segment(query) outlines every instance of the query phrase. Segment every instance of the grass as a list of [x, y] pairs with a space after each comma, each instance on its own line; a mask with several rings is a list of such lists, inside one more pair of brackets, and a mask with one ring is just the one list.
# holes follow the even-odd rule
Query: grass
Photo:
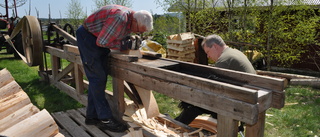
[[9, 70], [9, 71], [16, 81], [28, 95], [32, 103], [40, 109], [40, 110], [45, 109], [50, 113], [55, 112], [63, 111], [75, 108], [85, 107], [73, 99], [63, 92], [47, 83], [42, 81], [40, 81], [40, 77], [38, 75], [38, 67], [30, 67], [26, 64], [20, 59], [15, 59], [12, 55], [6, 54], [5, 49], [0, 52], [0, 70], [5, 68]]
[[[267, 111], [265, 134], [266, 137], [319, 137], [320, 133], [320, 89], [316, 89], [308, 87], [290, 86], [286, 90], [286, 98], [285, 107], [281, 109], [274, 109], [272, 108]], [[53, 112], [63, 111], [76, 108], [83, 107], [80, 103], [77, 102], [66, 94], [45, 82], [39, 81], [40, 78], [37, 73], [38, 69], [37, 67], [29, 67], [21, 59], [14, 59], [12, 55], [5, 54], [3, 49], [0, 53], [0, 70], [6, 68], [7, 68], [22, 88], [28, 95], [34, 105], [41, 109], [47, 109], [50, 113]], [[164, 114], [168, 114], [174, 118], [179, 115], [180, 111], [177, 106], [180, 101], [175, 100], [157, 92], [153, 92], [159, 106], [160, 112]], [[110, 76], [108, 79], [108, 90], [112, 91], [111, 78]], [[62, 65], [66, 67], [66, 61]], [[50, 60], [49, 56], [47, 56], [47, 60]]]

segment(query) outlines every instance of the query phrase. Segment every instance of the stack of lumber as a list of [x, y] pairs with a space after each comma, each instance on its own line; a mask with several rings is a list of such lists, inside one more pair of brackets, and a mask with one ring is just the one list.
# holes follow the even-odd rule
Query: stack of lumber
[[166, 41], [167, 43], [167, 48], [168, 54], [167, 58], [172, 59], [183, 61], [192, 62], [194, 62], [195, 56], [195, 51], [194, 42], [195, 38], [193, 34], [191, 32], [188, 32], [184, 33], [176, 34], [168, 36]]
[[28, 96], [21, 88], [15, 80], [7, 69], [0, 70], [0, 136], [17, 137], [31, 137], [40, 136], [47, 137], [51, 136], [60, 137], [65, 135], [60, 134], [57, 125], [49, 113], [45, 109], [41, 111], [35, 106], [31, 102]]

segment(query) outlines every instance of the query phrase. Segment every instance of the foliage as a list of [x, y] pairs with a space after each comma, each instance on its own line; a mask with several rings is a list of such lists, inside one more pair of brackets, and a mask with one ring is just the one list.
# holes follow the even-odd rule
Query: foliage
[[47, 109], [50, 113], [54, 112], [65, 111], [71, 109], [79, 108], [84, 106], [79, 103], [66, 94], [67, 93], [62, 92], [56, 88], [51, 86], [47, 83], [43, 81], [40, 81], [40, 77], [38, 75], [38, 67], [30, 67], [21, 60], [19, 59], [15, 59], [12, 54], [4, 54], [7, 52], [4, 50], [0, 50], [0, 70], [6, 68], [11, 74], [15, 80], [28, 95], [32, 103], [40, 109]]
[[302, 56], [301, 55], [307, 51], [307, 46], [316, 43], [316, 30], [317, 26], [319, 27], [318, 23], [320, 19], [320, 17], [315, 14], [313, 9], [310, 9], [306, 6], [296, 8], [294, 7], [287, 7], [279, 6], [274, 11], [272, 15], [272, 27], [268, 30], [271, 34], [270, 44], [272, 45], [270, 49], [271, 59], [277, 60], [282, 66], [290, 67], [290, 65], [299, 62]]
[[266, 137], [283, 136], [294, 136], [305, 137], [309, 136], [311, 137], [316, 136], [320, 134], [320, 125], [317, 123], [320, 123], [319, 114], [320, 116], [320, 90], [307, 87], [291, 86], [286, 89], [286, 100], [285, 107], [280, 110], [276, 109], [270, 109], [267, 111], [266, 124], [266, 128], [265, 133]]
[[83, 9], [79, 0], [71, 0], [70, 4], [69, 2], [68, 4], [68, 8], [67, 13], [66, 13], [69, 20], [68, 23], [72, 25], [73, 26], [77, 27], [82, 24], [83, 20], [87, 17], [86, 16], [83, 10]]
[[[258, 50], [268, 56], [267, 57], [274, 62], [278, 62], [277, 66], [286, 67], [290, 67], [293, 63], [298, 63], [306, 52], [310, 49], [310, 45], [317, 45], [319, 48], [319, 35], [318, 31], [320, 27], [319, 23], [320, 19], [319, 15], [319, 11], [306, 5], [294, 6], [284, 6], [279, 3], [275, 6], [256, 6], [259, 5], [268, 5], [268, 2], [256, 3], [246, 3], [246, 0], [241, 0], [237, 1], [233, 1], [229, 3], [223, 8], [208, 8], [194, 12], [191, 12], [189, 22], [191, 25], [191, 31], [202, 35], [206, 35], [214, 33], [221, 35], [226, 41], [241, 42], [250, 43], [261, 46]], [[311, 57], [315, 58], [313, 54]]]
[[125, 6], [130, 8], [131, 6], [132, 8], [132, 1], [130, 0], [93, 0], [97, 9], [101, 7], [106, 5], [115, 4]]
[[170, 15], [166, 14], [162, 16], [160, 16], [154, 15], [154, 28], [151, 33], [152, 36], [153, 34], [153, 38], [152, 40], [156, 41], [160, 44], [162, 45], [166, 45], [166, 36], [179, 33], [184, 32], [184, 21], [180, 16], [179, 14], [175, 15]]

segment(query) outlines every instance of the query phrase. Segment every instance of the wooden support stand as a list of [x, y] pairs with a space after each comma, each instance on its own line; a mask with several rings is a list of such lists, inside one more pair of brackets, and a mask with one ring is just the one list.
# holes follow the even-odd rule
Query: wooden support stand
[[[108, 97], [113, 110], [118, 110], [113, 113], [121, 121], [126, 108], [124, 94], [125, 92], [136, 103], [142, 105], [147, 109], [148, 117], [155, 117], [159, 116], [158, 108], [156, 108], [156, 102], [151, 94], [151, 90], [214, 112], [218, 113], [218, 137], [236, 137], [238, 122], [240, 121], [244, 122], [248, 125], [246, 129], [246, 136], [259, 137], [263, 136], [265, 117], [265, 111], [271, 107], [281, 109], [284, 105], [284, 88], [286, 87], [287, 81], [283, 79], [274, 78], [258, 75], [251, 74], [197, 64], [161, 58], [157, 56], [151, 59], [146, 57], [151, 53], [141, 54], [144, 55], [140, 58], [131, 55], [115, 54], [111, 54], [110, 65], [111, 75], [113, 78], [113, 93], [106, 91]], [[84, 105], [87, 104], [86, 94], [84, 94], [84, 90], [87, 86], [88, 82], [83, 80], [84, 74], [80, 57], [76, 46], [68, 45], [64, 45], [63, 49], [58, 49], [47, 45], [44, 50], [52, 56], [52, 70], [48, 72], [38, 72], [41, 76], [49, 78], [51, 83]], [[65, 68], [60, 68], [55, 65], [57, 60], [56, 58], [62, 58], [67, 60], [71, 63]], [[65, 80], [67, 77], [72, 80]]]

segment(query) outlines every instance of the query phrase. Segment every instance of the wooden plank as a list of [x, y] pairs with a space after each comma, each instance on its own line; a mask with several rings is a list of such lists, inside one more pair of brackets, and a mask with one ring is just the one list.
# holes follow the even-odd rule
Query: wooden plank
[[52, 113], [52, 115], [59, 124], [60, 125], [70, 133], [70, 135], [74, 136], [75, 137], [90, 137], [90, 135], [86, 132], [73, 121], [66, 113], [60, 112], [55, 112], [57, 113]]
[[69, 63], [67, 67], [61, 70], [63, 71], [59, 72], [58, 73], [56, 76], [56, 80], [59, 81], [60, 80], [73, 70], [74, 66], [74, 63]]
[[141, 51], [141, 54], [144, 56], [157, 58], [161, 58], [162, 56], [162, 54], [154, 52], [148, 51]]
[[[115, 137], [124, 135], [125, 133], [126, 132], [122, 133], [118, 133], [106, 130], [103, 131], [109, 134], [107, 135], [114, 136]], [[82, 115], [85, 116], [86, 114], [86, 108], [80, 108], [76, 110]]]
[[257, 73], [260, 75], [265, 75], [273, 77], [284, 78], [289, 79], [287, 80], [296, 79], [313, 79], [318, 77], [307, 76], [294, 74], [285, 73], [277, 72], [266, 71], [258, 70], [257, 69]]
[[14, 79], [9, 71], [5, 68], [6, 69], [2, 69], [0, 72], [0, 87], [2, 87], [7, 84], [11, 82], [12, 81], [14, 81]]
[[138, 56], [134, 55], [129, 55], [117, 53], [113, 53], [112, 52], [111, 57], [114, 58], [124, 61], [129, 62], [134, 62], [138, 61], [139, 57], [138, 59]]
[[142, 104], [141, 98], [139, 96], [133, 84], [125, 82], [124, 83], [125, 86], [124, 91], [126, 94], [135, 104], [140, 105]]
[[[193, 69], [197, 69], [197, 71], [210, 72], [211, 72], [219, 77], [221, 77], [227, 79], [234, 80], [240, 83], [244, 83], [250, 85], [259, 87], [271, 90], [282, 91], [284, 90], [287, 85], [287, 81], [284, 79], [275, 78], [271, 77], [264, 76], [252, 74], [226, 69], [214, 67], [212, 67], [205, 65], [197, 64], [186, 62], [179, 61], [173, 60], [179, 63], [183, 68], [193, 70]], [[168, 60], [170, 59], [166, 59], [164, 60]]]
[[196, 130], [196, 129], [186, 125], [180, 122], [173, 119], [169, 116], [161, 114], [160, 114], [156, 117], [155, 118], [156, 120], [163, 124], [165, 124], [168, 126], [166, 127], [171, 127], [176, 129], [180, 129], [178, 130], [182, 132], [180, 133], [186, 132], [190, 132]]
[[57, 25], [52, 25], [56, 32], [57, 32], [69, 41], [74, 45], [77, 45], [77, 41], [76, 38], [62, 29]]
[[0, 132], [1, 135], [8, 136], [13, 136], [11, 137], [18, 136], [34, 137], [39, 136], [44, 136], [48, 137], [49, 136], [53, 136], [59, 133], [57, 124], [55, 122], [48, 112], [45, 109], [28, 118], [3, 131], [4, 132]]
[[125, 79], [129, 82], [143, 88], [153, 90], [166, 95], [173, 98], [178, 99], [183, 101], [200, 107], [223, 115], [228, 116], [234, 119], [248, 123], [254, 124], [257, 120], [258, 112], [258, 104], [252, 104], [232, 99], [227, 97], [223, 94], [219, 95], [208, 91], [201, 90], [184, 85], [181, 85], [177, 83], [166, 81], [152, 77], [144, 75], [131, 71], [120, 68], [116, 66], [112, 66], [112, 70], [119, 79]]
[[40, 74], [46, 76], [48, 79], [49, 77], [49, 83], [53, 85], [57, 88], [63, 91], [71, 97], [76, 100], [80, 103], [86, 106], [87, 104], [87, 96], [86, 94], [82, 94], [82, 95], [77, 93], [75, 88], [61, 81], [54, 81], [53, 77], [52, 75], [48, 75], [48, 74], [44, 72], [40, 72]]
[[31, 102], [28, 96], [25, 92], [21, 90], [21, 91], [11, 95], [7, 97], [0, 100], [0, 119], [2, 119], [7, 116], [18, 110], [27, 105], [31, 103]]
[[[84, 105], [87, 105], [87, 95], [85, 94], [78, 94], [75, 88], [67, 84], [60, 81], [53, 83], [54, 86], [68, 94], [68, 95], [76, 100], [80, 103]], [[50, 78], [51, 79], [52, 79], [51, 75]]]
[[21, 88], [16, 81], [12, 80], [14, 81], [12, 81], [9, 83], [0, 88], [0, 99], [6, 98], [7, 97], [18, 92], [22, 90]]
[[217, 94], [222, 94], [227, 97], [237, 100], [240, 100], [245, 102], [252, 103], [252, 104], [257, 103], [257, 91], [251, 89], [238, 86], [205, 78], [197, 77], [189, 75], [162, 68], [167, 68], [171, 66], [172, 63], [168, 61], [162, 60], [143, 62], [142, 58], [139, 62], [130, 63], [123, 61], [116, 60], [112, 60], [111, 65], [120, 68], [128, 69], [146, 76], [155, 77], [164, 81], [185, 85], [196, 88], [200, 90], [207, 91]]
[[29, 117], [39, 112], [40, 110], [32, 104], [31, 103], [27, 105], [16, 111], [5, 117], [1, 119], [0, 120], [0, 132], [12, 126]]
[[231, 118], [226, 116], [220, 115], [218, 113], [218, 117], [217, 130], [218, 130], [217, 137], [237, 137], [238, 131], [238, 121], [234, 120]]
[[78, 47], [73, 45], [68, 44], [64, 44], [63, 47], [63, 49], [67, 52], [72, 53], [76, 55], [80, 55], [80, 53]]
[[256, 124], [252, 125], [247, 125], [245, 129], [246, 130], [245, 132], [245, 136], [248, 137], [263, 137], [264, 135], [265, 119], [265, 117], [266, 111], [259, 113], [259, 115], [258, 122]]
[[143, 105], [145, 108], [147, 114], [147, 118], [151, 118], [159, 115], [160, 114], [159, 110], [158, 105], [154, 96], [151, 90], [147, 90], [142, 88], [138, 86], [135, 86], [140, 97]]
[[76, 55], [72, 53], [65, 52], [64, 50], [60, 49], [50, 46], [45, 46], [45, 51], [49, 53], [51, 55], [57, 56], [57, 57], [65, 59], [71, 62], [76, 63], [80, 65], [82, 65], [82, 63], [81, 59], [79, 55]]
[[81, 116], [81, 112], [74, 110], [68, 110], [67, 113], [69, 117], [70, 117], [78, 123], [88, 132], [92, 135], [96, 137], [108, 137], [108, 135], [102, 131], [97, 127], [93, 125], [86, 125], [85, 122], [85, 118], [82, 114]]

